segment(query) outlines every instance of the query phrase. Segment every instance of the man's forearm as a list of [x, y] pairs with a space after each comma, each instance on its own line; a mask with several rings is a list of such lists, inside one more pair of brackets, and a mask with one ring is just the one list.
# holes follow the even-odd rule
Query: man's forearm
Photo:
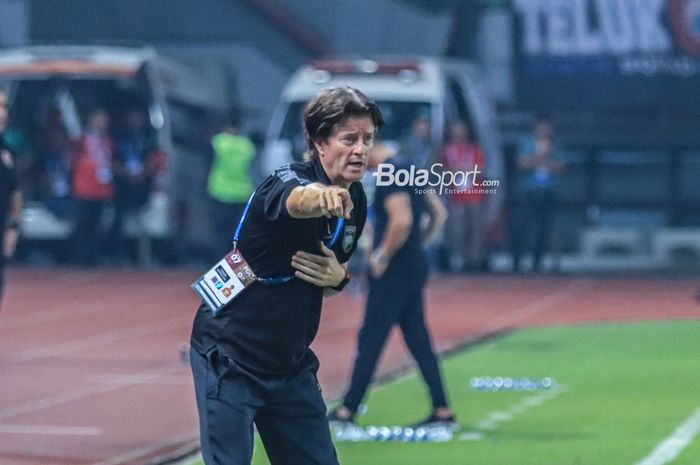
[[294, 188], [287, 198], [286, 205], [289, 215], [294, 218], [301, 219], [314, 218], [323, 216], [332, 217], [344, 217], [349, 218], [353, 208], [353, 204], [348, 190], [344, 188], [335, 185], [327, 186], [317, 183], [311, 184]]
[[427, 213], [429, 217], [422, 235], [424, 246], [430, 245], [435, 239], [443, 227], [448, 215], [445, 208], [439, 199], [435, 194], [429, 194], [426, 198]]
[[314, 183], [304, 186], [296, 187], [289, 195], [287, 202], [287, 208], [290, 215], [294, 218], [312, 218], [321, 216], [320, 201], [320, 192], [323, 188], [322, 184]]
[[379, 246], [376, 250], [380, 251], [383, 256], [388, 260], [392, 258], [399, 249], [404, 245], [410, 234], [412, 223], [404, 220], [390, 219], [387, 225], [386, 231], [383, 239]]

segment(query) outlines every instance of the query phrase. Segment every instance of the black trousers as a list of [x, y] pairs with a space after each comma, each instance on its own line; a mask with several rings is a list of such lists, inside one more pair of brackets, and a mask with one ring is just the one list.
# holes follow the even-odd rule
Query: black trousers
[[75, 260], [78, 264], [85, 265], [95, 265], [100, 257], [100, 255], [106, 252], [102, 249], [105, 245], [105, 233], [100, 229], [100, 224], [103, 213], [109, 202], [105, 200], [91, 200], [75, 199], [75, 207], [76, 223], [72, 238], [73, 254]]
[[381, 279], [370, 279], [369, 292], [362, 326], [358, 334], [357, 351], [350, 386], [344, 398], [343, 405], [355, 413], [364, 397], [392, 327], [396, 324], [400, 326], [406, 345], [417, 364], [427, 386], [434, 408], [447, 407], [447, 400], [438, 364], [426, 325], [424, 316], [422, 283], [412, 290], [405, 285], [405, 281], [396, 277], [393, 263]]
[[524, 203], [515, 214], [511, 231], [511, 241], [514, 271], [519, 271], [522, 255], [526, 250], [531, 249], [533, 257], [533, 268], [537, 271], [541, 270], [542, 258], [549, 251], [554, 217], [554, 210], [556, 206], [556, 199], [554, 191], [549, 189], [534, 190], [526, 191]]
[[339, 465], [325, 415], [326, 409], [316, 377], [318, 363], [292, 376], [276, 376], [255, 374], [214, 349], [204, 356], [192, 348], [190, 360], [193, 372], [197, 406], [199, 413], [202, 455], [206, 465], [249, 465], [252, 459], [254, 438], [253, 423], [257, 428], [272, 465]]

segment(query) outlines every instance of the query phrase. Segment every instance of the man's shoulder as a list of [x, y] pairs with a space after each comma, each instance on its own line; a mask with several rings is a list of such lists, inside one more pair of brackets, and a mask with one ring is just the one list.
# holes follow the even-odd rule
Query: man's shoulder
[[295, 162], [286, 164], [278, 168], [273, 172], [272, 177], [284, 183], [293, 182], [297, 182], [302, 185], [305, 185], [314, 182], [313, 170], [311, 165], [306, 162]]

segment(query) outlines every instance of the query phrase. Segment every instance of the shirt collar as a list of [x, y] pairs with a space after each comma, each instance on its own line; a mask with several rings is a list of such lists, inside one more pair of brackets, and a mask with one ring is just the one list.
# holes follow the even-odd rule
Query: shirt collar
[[312, 165], [315, 177], [317, 179], [322, 183], [330, 186], [331, 182], [322, 165], [320, 161], [320, 156], [316, 156], [312, 161]]

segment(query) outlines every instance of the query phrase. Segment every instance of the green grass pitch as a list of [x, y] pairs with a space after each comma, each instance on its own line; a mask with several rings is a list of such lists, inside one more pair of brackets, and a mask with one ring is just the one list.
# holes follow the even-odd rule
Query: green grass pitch
[[[523, 330], [488, 342], [442, 361], [451, 402], [462, 428], [452, 441], [441, 443], [359, 442], [338, 442], [336, 446], [341, 464], [349, 465], [634, 465], [649, 454], [700, 406], [700, 321], [666, 321], [660, 322], [571, 326]], [[367, 400], [368, 412], [359, 418], [359, 425], [405, 425], [425, 417], [429, 408], [427, 394], [420, 378], [414, 374], [372, 390]], [[553, 377], [562, 388], [540, 402], [529, 402], [542, 392], [479, 392], [470, 388], [469, 381], [472, 376]], [[676, 465], [700, 465], [700, 436], [696, 436], [671, 464]], [[261, 444], [257, 442], [253, 464], [260, 465], [268, 463]], [[470, 440], [459, 440], [463, 432], [473, 433]], [[498, 421], [483, 423], [490, 418]]]

